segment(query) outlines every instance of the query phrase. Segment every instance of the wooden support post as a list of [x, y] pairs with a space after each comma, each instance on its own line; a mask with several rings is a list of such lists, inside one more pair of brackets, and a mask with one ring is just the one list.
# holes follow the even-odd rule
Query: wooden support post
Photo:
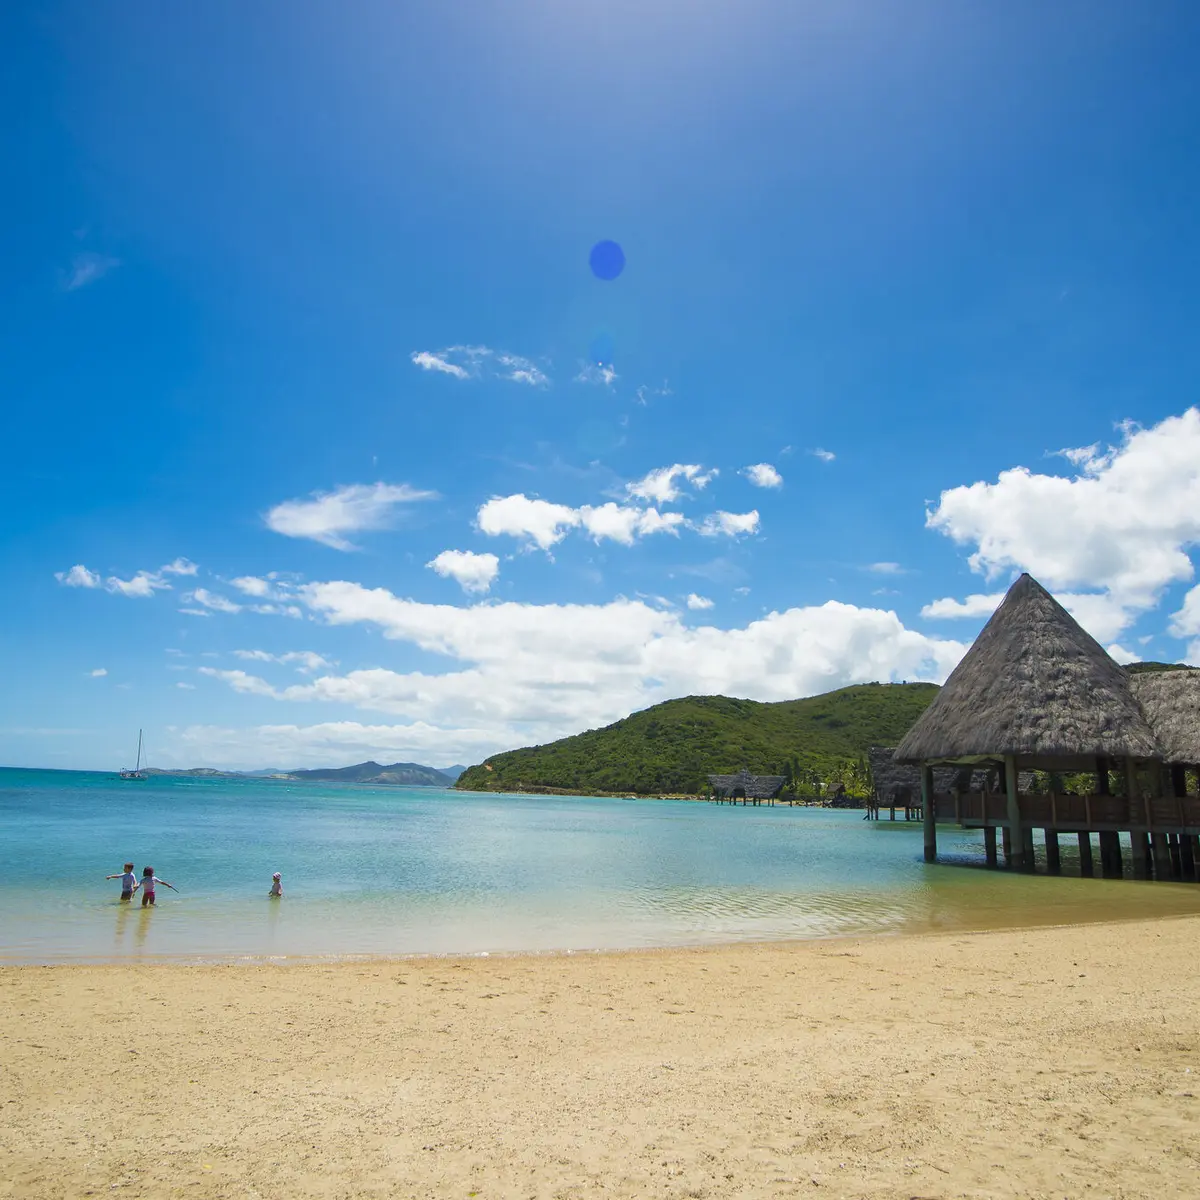
[[1060, 850], [1057, 831], [1048, 829], [1045, 831], [1047, 872], [1052, 875], [1061, 875], [1061, 868]]
[[1090, 832], [1079, 832], [1078, 837], [1081, 877], [1090, 878], [1094, 876], [1094, 860]]
[[1104, 878], [1122, 878], [1123, 870], [1119, 833], [1112, 831], [1101, 831], [1098, 836], [1100, 844], [1102, 873]]
[[921, 770], [921, 792], [924, 846], [924, 860], [929, 864], [937, 861], [936, 818], [932, 767], [923, 763]]
[[1012, 839], [1010, 830], [1006, 824], [1002, 829], [1002, 848], [1006, 867], [1013, 868], [1013, 860]]
[[1006, 812], [1010, 836], [1012, 856], [1009, 860], [1009, 865], [1019, 870], [1027, 870], [1032, 868], [1032, 863], [1026, 862], [1026, 845], [1018, 798], [1018, 777], [1015, 757], [1007, 754], [1004, 758], [1004, 771], [1006, 795]]
[[1169, 880], [1171, 876], [1171, 858], [1166, 834], [1155, 831], [1151, 835], [1155, 878], [1159, 880]]
[[1023, 869], [1029, 872], [1034, 872], [1036, 868], [1036, 861], [1033, 832], [1031, 827], [1026, 826], [1023, 830], [1023, 858], [1024, 864]]
[[1147, 880], [1151, 878], [1152, 869], [1148, 836], [1145, 832], [1136, 830], [1131, 833], [1133, 869], [1134, 878], [1140, 880]]
[[997, 867], [997, 850], [996, 827], [988, 825], [984, 829], [984, 834], [986, 861], [988, 867], [993, 869]]
[[1182, 878], [1186, 881], [1195, 881], [1197, 877], [1197, 867], [1194, 850], [1194, 835], [1180, 835], [1179, 840], [1182, 871]]
[[1168, 841], [1171, 864], [1171, 878], [1178, 881], [1182, 879], [1182, 867], [1180, 841], [1179, 835], [1173, 835], [1168, 836]]

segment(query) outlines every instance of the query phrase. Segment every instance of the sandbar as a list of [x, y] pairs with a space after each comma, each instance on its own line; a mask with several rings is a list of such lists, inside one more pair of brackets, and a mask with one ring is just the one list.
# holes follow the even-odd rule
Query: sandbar
[[1071, 927], [920, 935], [636, 953], [214, 966], [150, 965], [15, 967], [0, 969], [0, 1196], [584, 1198], [589, 1197], [1151, 1197], [1200, 1195], [1200, 916]]

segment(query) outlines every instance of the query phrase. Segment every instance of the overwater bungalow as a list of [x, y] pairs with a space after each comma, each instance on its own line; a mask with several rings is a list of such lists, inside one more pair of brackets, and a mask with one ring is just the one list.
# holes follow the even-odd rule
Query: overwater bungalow
[[784, 786], [787, 777], [772, 775], [753, 775], [745, 767], [731, 775], [708, 775], [713, 800], [720, 804], [725, 802], [758, 805], [765, 801], [773, 804]]
[[[1136, 877], [1183, 877], [1200, 833], [1200, 796], [1170, 794], [1183, 777], [1162, 772], [1164, 762], [1186, 767], [1200, 761], [1200, 689], [1191, 674], [1186, 682], [1169, 681], [1170, 672], [1135, 680], [1027, 573], [1014, 585], [930, 706], [900, 743], [895, 758], [920, 767], [926, 861], [937, 861], [937, 820], [983, 829], [988, 865], [997, 866], [996, 830], [1000, 829], [1007, 866], [1033, 870], [1035, 828], [1044, 831], [1048, 871], [1060, 870], [1059, 835], [1077, 835], [1082, 873], [1093, 873], [1092, 834], [1097, 834], [1104, 876], [1122, 874], [1121, 832], [1130, 835]], [[1094, 774], [1095, 786], [1088, 794], [1024, 793], [1018, 782], [1022, 770]], [[992, 768], [999, 774], [996, 791], [938, 791], [934, 779], [935, 767]], [[1111, 772], [1122, 776], [1121, 795], [1111, 795]]]

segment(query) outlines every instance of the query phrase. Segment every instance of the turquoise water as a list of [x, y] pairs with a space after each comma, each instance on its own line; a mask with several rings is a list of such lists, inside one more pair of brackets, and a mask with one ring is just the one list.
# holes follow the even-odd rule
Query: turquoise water
[[[1200, 886], [1025, 877], [923, 863], [920, 825], [864, 822], [857, 811], [730, 807], [680, 801], [504, 796], [247, 780], [157, 778], [135, 783], [90, 773], [0, 770], [0, 961], [17, 962], [121, 959], [138, 956], [197, 960], [307, 956], [594, 950], [1051, 922], [1200, 911]], [[153, 912], [118, 902], [119, 883], [103, 881], [129, 857], [178, 886], [179, 894], [161, 889]], [[961, 864], [981, 863], [983, 847], [975, 834], [948, 828], [938, 831], [942, 853]], [[277, 902], [266, 896], [274, 869], [282, 872], [285, 897]]]

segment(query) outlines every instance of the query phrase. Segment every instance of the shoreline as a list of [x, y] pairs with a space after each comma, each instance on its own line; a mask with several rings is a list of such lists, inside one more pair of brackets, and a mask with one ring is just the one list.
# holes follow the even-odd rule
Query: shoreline
[[1200, 1110], [1200, 1037], [1195, 1024], [1200, 916], [983, 932], [955, 931], [647, 951], [215, 966], [134, 965], [0, 968], [1, 1105], [0, 1168], [13, 1196], [80, 1195], [130, 1187], [155, 1196], [469, 1196], [509, 1198], [796, 1196], [907, 1197], [1114, 1194], [1131, 1197], [1193, 1194], [1200, 1164], [1193, 1133]]

